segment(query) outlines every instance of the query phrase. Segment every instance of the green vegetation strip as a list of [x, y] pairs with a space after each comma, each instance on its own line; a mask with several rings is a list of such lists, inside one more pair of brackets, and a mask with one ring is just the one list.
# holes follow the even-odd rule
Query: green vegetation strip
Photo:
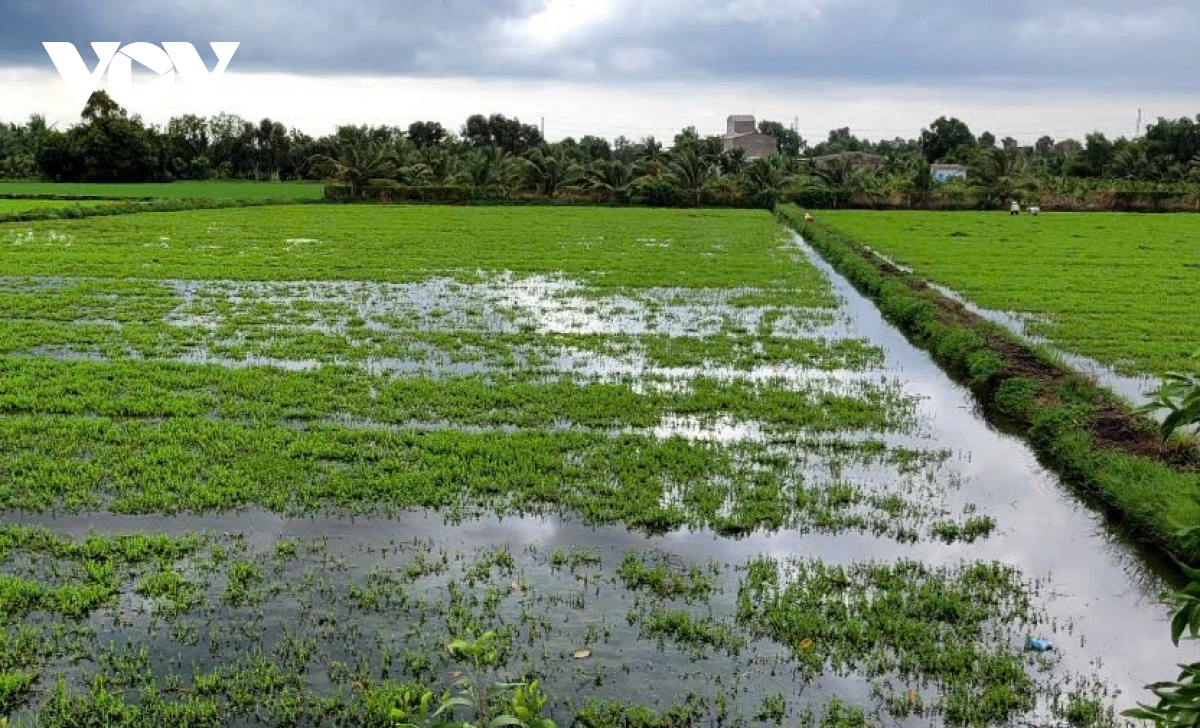
[[306, 202], [316, 203], [320, 200], [281, 198], [254, 198], [246, 199], [224, 198], [169, 198], [158, 200], [113, 202], [89, 204], [51, 204], [35, 205], [36, 210], [24, 205], [10, 207], [16, 211], [6, 212], [0, 207], [0, 223], [16, 223], [52, 220], [71, 220], [87, 218], [122, 216], [140, 213], [171, 212], [206, 209], [224, 209], [238, 207], [288, 205]]
[[929, 289], [923, 282], [873, 257], [860, 242], [822, 223], [804, 224], [802, 212], [793, 206], [782, 206], [777, 214], [798, 229], [826, 260], [875, 301], [885, 316], [928, 350], [945, 370], [971, 386], [990, 417], [1020, 430], [1044, 459], [1074, 482], [1107, 503], [1142, 538], [1159, 545], [1175, 557], [1191, 563], [1200, 562], [1200, 545], [1178, 535], [1180, 525], [1200, 521], [1200, 475], [1194, 443], [1160, 443], [1153, 424], [1132, 414], [1116, 397], [1026, 346], [1012, 334], [967, 312], [962, 306]]
[[0, 198], [0, 216], [6, 217], [10, 214], [48, 209], [63, 208], [77, 204], [71, 201], [63, 200], [29, 199], [10, 199]]
[[169, 183], [123, 184], [86, 183], [64, 183], [21, 181], [17, 182], [0, 182], [0, 198], [11, 197], [72, 199], [195, 199], [199, 198], [218, 199], [321, 199], [323, 195], [323, 184], [298, 182], [266, 183], [227, 181], [185, 181]]
[[863, 383], [852, 395], [826, 393], [817, 388], [793, 390], [741, 380], [725, 381], [701, 377], [691, 380], [685, 390], [638, 392], [627, 384], [579, 384], [567, 380], [533, 383], [514, 377], [401, 378], [374, 377], [346, 367], [324, 367], [312, 372], [290, 372], [264, 367], [239, 369], [154, 362], [93, 363], [15, 357], [0, 360], [0, 413], [7, 415], [67, 415], [124, 419], [197, 418], [274, 426], [339, 417], [376, 425], [451, 422], [458, 426], [543, 428], [549, 430], [571, 425], [604, 428], [650, 428], [660, 423], [662, 415], [698, 415], [702, 421], [721, 416], [757, 422], [791, 432], [902, 431], [913, 425], [912, 398], [892, 388]]
[[[395, 512], [416, 507], [440, 509], [454, 517], [487, 513], [575, 513], [592, 523], [625, 522], [629, 527], [655, 532], [704, 525], [730, 536], [765, 529], [871, 530], [913, 540], [897, 517], [914, 512], [902, 498], [867, 494], [854, 487], [808, 488], [788, 460], [759, 445], [726, 446], [632, 434], [489, 430], [385, 431], [317, 425], [304, 429], [256, 424], [241, 425], [198, 418], [115, 421], [106, 418], [44, 415], [0, 417], [0, 446], [8, 455], [0, 464], [0, 506], [7, 509], [100, 508], [120, 513], [224, 512], [254, 504], [280, 512], [314, 512], [335, 508], [350, 512]], [[911, 454], [878, 450], [871, 442], [847, 446], [847, 456], [904, 463]]]

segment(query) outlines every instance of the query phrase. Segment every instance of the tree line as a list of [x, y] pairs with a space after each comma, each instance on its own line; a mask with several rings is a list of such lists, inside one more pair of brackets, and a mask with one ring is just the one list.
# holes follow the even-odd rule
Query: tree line
[[[738, 150], [725, 151], [721, 135], [701, 135], [693, 126], [682, 130], [667, 144], [651, 136], [635, 141], [622, 136], [612, 140], [593, 135], [547, 143], [538, 127], [500, 114], [474, 114], [455, 132], [434, 121], [418, 121], [406, 126], [341, 126], [333, 133], [317, 138], [268, 118], [255, 123], [233, 115], [174, 117], [164, 126], [150, 125], [127, 112], [102, 91], [92, 95], [76, 125], [64, 130], [49, 128], [39, 115], [22, 124], [0, 124], [0, 178], [40, 178], [53, 181], [124, 182], [225, 179], [242, 180], [340, 180], [354, 196], [376, 183], [418, 187], [463, 187], [515, 190], [552, 197], [566, 190], [601, 190], [620, 198], [636, 193], [662, 202], [698, 203], [707, 198], [743, 197], [767, 204], [783, 195], [825, 205], [882, 201], [918, 206], [944, 202], [990, 206], [1011, 198], [1037, 199], [1046, 195], [1081, 196], [1097, 190], [1123, 190], [1177, 195], [1200, 194], [1200, 118], [1158, 119], [1139, 137], [1110, 139], [1097, 131], [1081, 141], [1043, 136], [1030, 146], [986, 132], [975, 135], [963, 120], [942, 117], [934, 121], [916, 138], [875, 141], [857, 138], [848, 127], [830, 131], [826, 139], [813, 145], [779, 121], [761, 121], [759, 131], [776, 137], [780, 153], [769, 160], [749, 160]], [[941, 161], [967, 164], [970, 178], [962, 183], [934, 184], [928, 165]]]

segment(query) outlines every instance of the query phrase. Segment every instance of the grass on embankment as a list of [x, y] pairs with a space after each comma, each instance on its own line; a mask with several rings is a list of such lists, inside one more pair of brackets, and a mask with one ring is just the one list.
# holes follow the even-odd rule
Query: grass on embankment
[[189, 210], [322, 202], [322, 185], [307, 183], [185, 182], [154, 184], [109, 184], [29, 182], [0, 182], [0, 223], [27, 222], [100, 217], [149, 212], [177, 212]]
[[318, 183], [292, 182], [195, 181], [137, 184], [71, 183], [17, 181], [13, 182], [0, 182], [0, 197], [27, 197], [113, 199], [193, 199], [197, 198], [218, 199], [302, 199], [317, 200], [323, 198], [323, 185]]
[[12, 199], [0, 198], [0, 216], [37, 210], [62, 208], [76, 204], [68, 200], [36, 199]]
[[991, 418], [1016, 426], [1047, 463], [1110, 506], [1139, 538], [1153, 542], [1177, 558], [1192, 563], [1200, 562], [1200, 547], [1179, 537], [1180, 525], [1200, 521], [1200, 474], [1195, 443], [1161, 443], [1151, 422], [1133, 415], [1116, 397], [1092, 384], [1086, 378], [1042, 357], [1010, 334], [927, 287], [923, 282], [871, 256], [859, 242], [823, 224], [803, 222], [802, 210], [784, 205], [776, 211], [783, 220], [802, 231], [807, 241], [834, 267], [874, 301], [886, 317], [931, 354], [943, 369], [970, 386]]
[[13, 200], [0, 199], [0, 203], [10, 202], [17, 203], [16, 207], [10, 206], [10, 211], [5, 211], [5, 206], [0, 206], [0, 224], [45, 221], [69, 220], [157, 212], [181, 212], [186, 211], [316, 203], [321, 201], [287, 198], [187, 198], [144, 200], [131, 199], [123, 201], [94, 201], [81, 203], [64, 200], [19, 199]]

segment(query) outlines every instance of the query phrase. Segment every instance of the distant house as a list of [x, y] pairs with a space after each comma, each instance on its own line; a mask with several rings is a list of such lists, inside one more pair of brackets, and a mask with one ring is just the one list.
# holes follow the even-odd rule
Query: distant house
[[968, 168], [960, 164], [933, 164], [931, 167], [931, 176], [935, 182], [942, 183], [952, 180], [957, 179], [965, 180], [967, 178]]
[[727, 120], [727, 132], [723, 137], [723, 150], [727, 152], [736, 149], [740, 149], [744, 152], [747, 159], [756, 159], [769, 157], [775, 155], [778, 151], [778, 142], [775, 136], [758, 132], [755, 116], [750, 115], [730, 115]]

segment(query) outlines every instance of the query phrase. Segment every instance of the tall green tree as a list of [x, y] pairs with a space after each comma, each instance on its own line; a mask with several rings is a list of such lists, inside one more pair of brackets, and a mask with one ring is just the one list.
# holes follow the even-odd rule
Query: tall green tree
[[37, 162], [43, 176], [58, 181], [119, 182], [146, 182], [160, 180], [165, 176], [164, 158], [168, 153], [166, 140], [154, 130], [146, 127], [138, 117], [129, 117], [126, 111], [102, 89], [90, 96], [81, 114], [81, 123], [63, 134], [45, 134]]
[[410, 124], [407, 129], [406, 136], [418, 149], [424, 149], [442, 144], [448, 136], [448, 132], [440, 123], [431, 121], [417, 121]]
[[855, 137], [847, 126], [829, 131], [826, 141], [822, 142], [812, 149], [812, 156], [818, 157], [849, 152], [872, 152], [871, 142]]
[[613, 158], [613, 151], [611, 146], [607, 140], [601, 137], [590, 135], [586, 135], [579, 140], [578, 147], [585, 161], [592, 162], [600, 160], [608, 160]]
[[965, 160], [976, 147], [976, 140], [966, 123], [956, 118], [942, 116], [933, 122], [928, 129], [922, 130], [920, 141], [922, 150], [928, 162], [933, 163], [944, 161]]
[[807, 144], [798, 132], [785, 126], [777, 121], [764, 120], [759, 123], [759, 132], [772, 136], [777, 140], [779, 154], [790, 157], [800, 157], [807, 149]]
[[462, 137], [467, 144], [474, 147], [498, 147], [510, 154], [520, 155], [543, 144], [544, 140], [538, 127], [523, 123], [517, 118], [509, 118], [501, 114], [494, 114], [486, 117], [480, 114], [470, 116], [463, 127]]

